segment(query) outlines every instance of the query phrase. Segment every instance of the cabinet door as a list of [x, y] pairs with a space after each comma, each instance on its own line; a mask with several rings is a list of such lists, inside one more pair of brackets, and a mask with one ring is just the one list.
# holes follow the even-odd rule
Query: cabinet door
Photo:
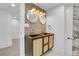
[[48, 37], [45, 37], [44, 40], [44, 44], [48, 43]]
[[40, 56], [42, 53], [42, 38], [34, 40], [33, 41], [33, 55], [36, 56]]
[[48, 51], [48, 45], [45, 45], [44, 48], [44, 53]]
[[52, 48], [54, 45], [54, 36], [50, 36], [49, 41], [49, 48]]

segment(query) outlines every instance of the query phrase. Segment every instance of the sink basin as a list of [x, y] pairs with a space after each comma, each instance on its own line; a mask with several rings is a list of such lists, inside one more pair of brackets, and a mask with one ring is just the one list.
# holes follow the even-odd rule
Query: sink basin
[[49, 33], [44, 33], [40, 34], [35, 34], [31, 35], [33, 34], [29, 35], [30, 37], [34, 37], [46, 35], [51, 34]]
[[35, 37], [40, 35], [38, 34], [34, 34], [36, 35], [28, 35], [31, 37]]
[[43, 35], [46, 35], [51, 33], [43, 33]]

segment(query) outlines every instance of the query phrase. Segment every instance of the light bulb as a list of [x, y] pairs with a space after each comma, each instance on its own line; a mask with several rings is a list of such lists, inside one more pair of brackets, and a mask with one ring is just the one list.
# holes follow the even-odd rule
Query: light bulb
[[45, 13], [41, 14], [44, 15], [45, 15]]
[[32, 8], [31, 12], [32, 10], [33, 12], [37, 9], [33, 8]]
[[38, 13], [40, 11], [38, 10], [35, 12]]
[[38, 13], [41, 14], [42, 14], [42, 12]]

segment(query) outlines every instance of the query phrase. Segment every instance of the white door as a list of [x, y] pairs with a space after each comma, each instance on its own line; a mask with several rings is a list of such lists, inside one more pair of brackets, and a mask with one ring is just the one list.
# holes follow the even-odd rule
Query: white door
[[72, 37], [73, 33], [72, 35], [73, 31], [73, 5], [71, 4], [67, 4], [65, 7], [65, 55], [69, 56], [72, 55]]

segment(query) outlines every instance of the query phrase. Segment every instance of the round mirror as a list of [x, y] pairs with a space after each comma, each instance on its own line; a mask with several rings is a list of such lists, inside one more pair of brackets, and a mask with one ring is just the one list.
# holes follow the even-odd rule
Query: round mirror
[[35, 23], [37, 21], [36, 16], [37, 15], [31, 12], [32, 11], [27, 11], [26, 15], [28, 20], [32, 23]]
[[39, 18], [41, 23], [44, 24], [46, 23], [46, 17], [44, 16], [40, 16], [40, 18]]

